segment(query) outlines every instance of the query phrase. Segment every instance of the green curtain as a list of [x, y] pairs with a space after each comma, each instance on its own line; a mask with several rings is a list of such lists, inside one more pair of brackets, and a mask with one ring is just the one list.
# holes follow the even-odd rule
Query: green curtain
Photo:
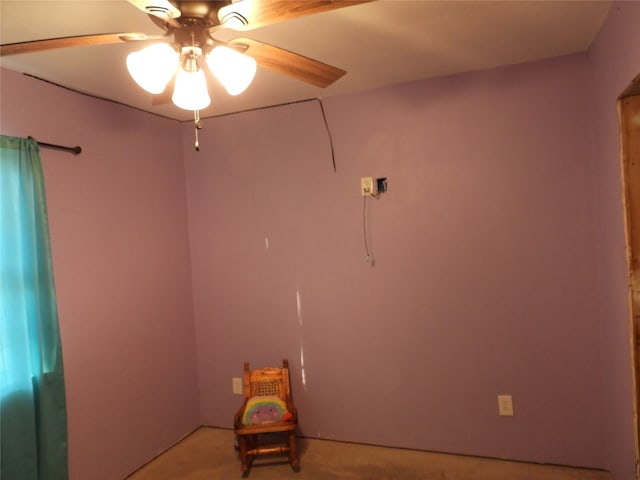
[[0, 135], [0, 477], [4, 480], [66, 480], [68, 476], [67, 445], [67, 422], [62, 355], [56, 303], [43, 175], [37, 141]]

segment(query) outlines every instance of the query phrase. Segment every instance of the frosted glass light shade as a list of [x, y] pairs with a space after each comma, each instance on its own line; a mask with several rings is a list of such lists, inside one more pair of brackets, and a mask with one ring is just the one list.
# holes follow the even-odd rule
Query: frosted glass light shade
[[153, 94], [158, 94], [164, 91], [167, 84], [171, 78], [179, 64], [179, 54], [171, 47], [167, 44], [163, 43], [159, 43], [145, 48], [141, 50], [128, 55], [126, 62], [129, 73], [140, 87]]
[[216, 46], [207, 57], [207, 64], [215, 76], [222, 84], [230, 95], [237, 95], [243, 92], [252, 82], [256, 72], [256, 62], [254, 59], [225, 46]]
[[211, 100], [208, 93], [205, 75], [201, 69], [194, 72], [188, 72], [181, 68], [177, 72], [174, 90], [172, 98], [173, 103], [180, 108], [194, 111], [203, 109], [210, 105]]

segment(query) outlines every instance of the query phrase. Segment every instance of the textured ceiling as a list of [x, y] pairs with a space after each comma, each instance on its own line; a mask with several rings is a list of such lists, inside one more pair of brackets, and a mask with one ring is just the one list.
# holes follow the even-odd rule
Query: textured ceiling
[[[254, 81], [247, 91], [236, 97], [229, 96], [218, 84], [210, 85], [212, 103], [200, 116], [207, 117], [368, 89], [390, 84], [559, 56], [588, 50], [612, 5], [610, 1], [423, 1], [379, 0], [373, 2], [280, 23], [239, 34], [227, 31], [228, 36], [248, 36], [347, 70], [347, 74], [325, 90], [259, 67]], [[78, 91], [179, 120], [191, 120], [194, 113], [169, 105], [152, 105], [151, 96], [136, 85], [126, 71], [125, 60], [128, 53], [141, 48], [139, 44], [123, 43], [111, 45], [81, 47], [4, 57], [0, 61], [2, 67], [26, 73]], [[124, 32], [162, 33], [144, 13], [125, 1], [4, 1], [0, 2], [0, 40], [2, 44], [46, 38], [101, 33]]]

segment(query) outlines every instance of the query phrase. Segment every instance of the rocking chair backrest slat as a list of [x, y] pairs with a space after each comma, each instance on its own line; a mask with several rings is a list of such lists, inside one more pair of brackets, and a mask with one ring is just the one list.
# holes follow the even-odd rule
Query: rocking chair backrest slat
[[290, 397], [290, 387], [289, 378], [288, 363], [285, 359], [283, 363], [283, 368], [278, 368], [270, 367], [254, 370], [250, 370], [248, 361], [244, 365], [244, 396], [246, 399], [257, 396], [277, 396], [286, 402]]

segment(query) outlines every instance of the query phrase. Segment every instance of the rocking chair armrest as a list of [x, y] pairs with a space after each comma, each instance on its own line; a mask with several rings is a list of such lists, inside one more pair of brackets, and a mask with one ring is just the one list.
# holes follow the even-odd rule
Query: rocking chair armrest
[[236, 413], [234, 417], [234, 428], [241, 428], [243, 425], [242, 418], [243, 418], [247, 403], [248, 399], [245, 399], [242, 404], [241, 406]]
[[294, 404], [290, 401], [286, 402], [287, 411], [291, 413], [292, 417], [292, 421], [297, 424], [298, 418], [297, 409]]

